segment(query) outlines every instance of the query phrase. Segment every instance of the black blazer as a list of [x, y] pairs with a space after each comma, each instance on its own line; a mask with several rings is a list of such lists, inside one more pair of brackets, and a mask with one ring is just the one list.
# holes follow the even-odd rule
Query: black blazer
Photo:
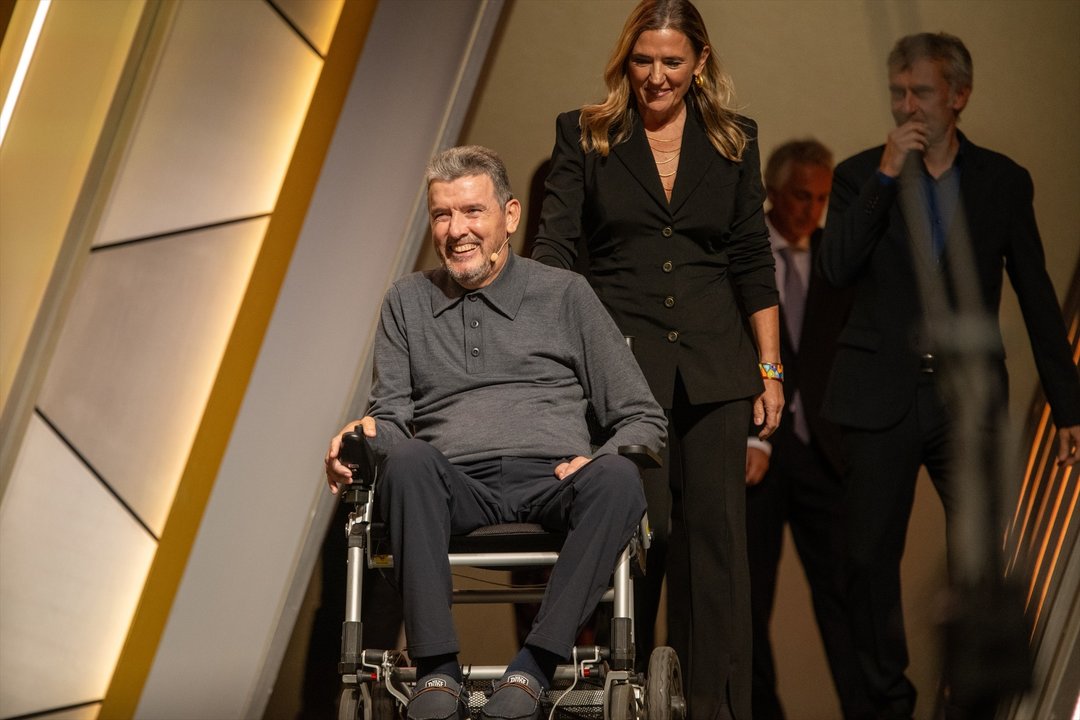
[[[932, 350], [924, 337], [913, 259], [898, 197], [900, 183], [885, 184], [876, 173], [884, 147], [876, 147], [848, 159], [836, 168], [820, 262], [824, 276], [836, 286], [854, 286], [855, 296], [850, 318], [842, 332], [824, 404], [825, 415], [841, 424], [864, 429], [884, 429], [900, 419], [910, 406], [919, 378], [919, 351]], [[1059, 427], [1080, 424], [1080, 384], [1056, 296], [1045, 269], [1045, 258], [1033, 210], [1033, 185], [1028, 172], [1005, 156], [973, 145], [961, 134], [957, 164], [960, 174], [961, 198], [971, 242], [981, 299], [987, 312], [997, 317], [1002, 288], [1002, 270], [1007, 271], [1021, 307], [1042, 384]], [[995, 358], [1001, 379], [1005, 381], [1004, 350], [996, 323]]]
[[749, 314], [777, 303], [773, 261], [762, 211], [763, 198], [755, 124], [742, 119], [752, 139], [740, 164], [725, 159], [712, 147], [695, 111], [689, 104], [678, 171], [670, 205], [666, 197], [640, 120], [635, 113], [632, 132], [628, 141], [614, 146], [607, 157], [580, 149], [579, 112], [562, 113], [556, 122], [556, 139], [533, 258], [565, 269], [573, 267], [579, 242], [585, 242], [590, 256], [590, 282], [622, 331], [635, 338], [635, 353], [659, 404], [671, 409], [676, 371], [682, 375], [691, 403], [721, 402], [762, 392], [756, 347], [746, 321]]
[[[838, 337], [848, 316], [852, 295], [850, 289], [838, 289], [831, 286], [821, 274], [816, 261], [820, 251], [822, 231], [818, 229], [811, 237], [812, 269], [808, 286], [798, 351], [796, 349], [784, 318], [784, 304], [780, 305], [781, 321], [781, 354], [785, 372], [784, 393], [789, 399], [797, 392], [811, 432], [811, 440], [819, 449], [837, 474], [842, 474], [843, 464], [839, 428], [821, 416], [827, 382], [836, 351]], [[794, 422], [787, 416], [776, 433], [794, 434]]]

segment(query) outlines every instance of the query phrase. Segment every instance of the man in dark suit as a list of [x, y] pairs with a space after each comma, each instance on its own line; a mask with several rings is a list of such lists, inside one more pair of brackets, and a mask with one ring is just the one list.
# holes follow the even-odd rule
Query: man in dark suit
[[848, 312], [850, 293], [830, 287], [812, 265], [820, 248], [820, 225], [832, 183], [832, 153], [817, 140], [796, 140], [781, 145], [769, 156], [764, 177], [770, 208], [766, 218], [776, 265], [776, 275], [781, 301], [781, 354], [785, 369], [786, 403], [783, 422], [769, 441], [758, 440], [754, 432], [747, 441], [747, 523], [753, 630], [753, 715], [756, 720], [777, 720], [785, 717], [776, 692], [776, 675], [769, 633], [785, 524], [789, 525], [811, 589], [815, 614], [845, 718], [854, 718], [868, 710], [848, 625], [844, 565], [844, 502], [838, 429], [820, 416], [821, 403], [837, 337]]
[[[956, 488], [949, 471], [950, 447], [956, 428], [949, 419], [953, 409], [940, 393], [941, 350], [929, 336], [916, 276], [916, 258], [938, 258], [932, 273], [955, 277], [954, 270], [972, 274], [983, 312], [996, 318], [1002, 291], [1002, 267], [1007, 271], [1025, 319], [1039, 373], [1059, 431], [1059, 462], [1076, 463], [1080, 441], [1080, 385], [1055, 294], [1048, 277], [1032, 204], [1033, 186], [1028, 172], [1003, 155], [976, 146], [957, 130], [957, 121], [973, 90], [971, 56], [958, 38], [944, 34], [920, 34], [899, 39], [887, 62], [894, 127], [884, 145], [860, 153], [837, 166], [820, 260], [823, 275], [836, 286], [853, 286], [855, 295], [849, 319], [841, 334], [823, 408], [824, 416], [842, 425], [847, 486], [852, 630], [871, 697], [879, 717], [912, 717], [916, 691], [904, 674], [908, 661], [900, 598], [900, 564], [919, 466], [926, 466], [944, 506], [949, 539], [955, 541]], [[1000, 408], [1007, 399], [1004, 353], [997, 324], [992, 322], [991, 355], [994, 400]], [[922, 196], [921, 210], [905, 220], [899, 194]], [[964, 235], [969, 238], [971, 261], [960, 268], [954, 256]], [[913, 244], [921, 236], [929, 247]]]

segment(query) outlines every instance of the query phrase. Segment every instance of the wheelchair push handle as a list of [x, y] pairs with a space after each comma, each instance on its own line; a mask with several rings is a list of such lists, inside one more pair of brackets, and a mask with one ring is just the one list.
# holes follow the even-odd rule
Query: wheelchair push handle
[[369, 484], [374, 480], [376, 467], [375, 454], [360, 425], [356, 425], [352, 431], [342, 434], [338, 458], [341, 463], [351, 470], [353, 481], [363, 484]]

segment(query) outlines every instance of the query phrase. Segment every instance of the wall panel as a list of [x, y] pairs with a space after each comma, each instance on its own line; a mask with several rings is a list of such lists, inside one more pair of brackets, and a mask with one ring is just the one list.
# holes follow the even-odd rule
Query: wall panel
[[[78, 196], [144, 4], [142, 0], [98, 0], [94, 3], [58, 2], [51, 5], [37, 49], [0, 152], [0, 366], [0, 409], [4, 408], [16, 373], [26, 347]], [[17, 2], [12, 22], [3, 39], [0, 66], [13, 70], [19, 55], [29, 18], [37, 7], [37, 2]], [[6, 98], [6, 81], [1, 91]]]
[[0, 717], [10, 717], [100, 699], [118, 657], [139, 592], [157, 544], [43, 421], [33, 418], [14, 468], [13, 481], [0, 509], [0, 627], [4, 633], [0, 648]]
[[91, 255], [38, 402], [43, 412], [159, 538], [185, 462], [268, 221], [262, 218], [206, 230], [99, 250]]
[[275, 6], [283, 12], [321, 56], [325, 56], [329, 48], [333, 32], [336, 26], [345, 0], [273, 0]]
[[265, 1], [243, 0], [232, 2], [182, 2], [143, 106], [138, 111], [138, 120], [95, 244], [99, 245], [268, 213], [272, 210], [323, 62]]

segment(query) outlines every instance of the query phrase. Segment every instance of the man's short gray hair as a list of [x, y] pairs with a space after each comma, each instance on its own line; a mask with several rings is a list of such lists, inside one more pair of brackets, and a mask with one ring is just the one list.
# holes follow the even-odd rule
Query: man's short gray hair
[[954, 92], [973, 88], [973, 65], [971, 56], [965, 45], [958, 37], [943, 32], [941, 33], [920, 33], [906, 36], [897, 41], [887, 60], [887, 67], [890, 73], [901, 72], [909, 69], [916, 60], [927, 59], [940, 62], [945, 80]]
[[806, 165], [823, 167], [831, 172], [833, 168], [833, 156], [830, 150], [822, 143], [812, 138], [789, 141], [777, 147], [771, 154], [767, 162], [764, 177], [766, 188], [773, 191], [778, 191], [786, 183], [791, 171], [791, 166], [796, 163], [801, 163]]
[[489, 177], [493, 185], [495, 195], [501, 207], [505, 208], [506, 204], [513, 196], [506, 168], [503, 162], [496, 152], [483, 146], [471, 145], [450, 148], [437, 154], [428, 165], [425, 176], [428, 188], [433, 181], [450, 182], [463, 177], [485, 175]]

